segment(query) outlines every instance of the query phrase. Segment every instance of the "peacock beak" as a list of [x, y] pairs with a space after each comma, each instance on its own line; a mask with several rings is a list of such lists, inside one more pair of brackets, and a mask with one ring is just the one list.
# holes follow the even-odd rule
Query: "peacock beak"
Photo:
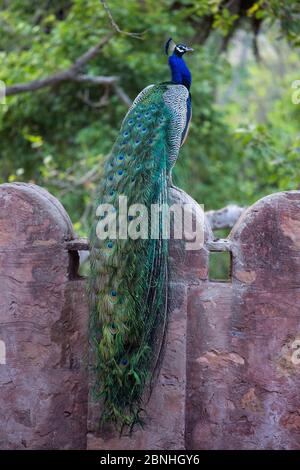
[[186, 50], [186, 52], [192, 52], [195, 50], [193, 48], [189, 47], [187, 47]]

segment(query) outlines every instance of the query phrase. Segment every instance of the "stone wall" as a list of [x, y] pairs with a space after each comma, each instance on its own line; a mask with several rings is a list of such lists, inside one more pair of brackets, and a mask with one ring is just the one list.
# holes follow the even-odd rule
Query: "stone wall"
[[232, 276], [230, 282], [224, 283], [201, 281], [189, 289], [188, 302], [188, 335], [186, 445], [190, 449], [300, 449], [300, 361], [297, 354], [300, 336], [300, 192], [292, 191], [272, 195], [262, 199], [244, 212], [230, 234], [227, 247], [232, 252]]
[[78, 254], [67, 250], [66, 243], [74, 237], [72, 225], [68, 216], [59, 202], [46, 191], [34, 185], [16, 184], [0, 185], [0, 340], [5, 351], [0, 364], [0, 449], [81, 449], [86, 447], [87, 387], [87, 307], [85, 297], [84, 281], [77, 276]]
[[[300, 192], [279, 193], [264, 198], [244, 212], [226, 240], [215, 240], [208, 224], [204, 224], [205, 245], [202, 249], [187, 252], [183, 247], [184, 241], [172, 240], [170, 244], [170, 318], [164, 358], [156, 384], [147, 406], [148, 415], [145, 428], [122, 438], [110, 428], [98, 429], [99, 407], [88, 394], [93, 378], [88, 372], [88, 311], [84, 280], [78, 276], [78, 250], [87, 249], [87, 241], [76, 239], [69, 218], [59, 202], [43, 189], [33, 185], [7, 184], [0, 187], [0, 449], [69, 449], [73, 448], [106, 449], [300, 449], [300, 359], [297, 352], [300, 342]], [[228, 251], [232, 255], [231, 275], [227, 282], [211, 281], [209, 273], [209, 258], [212, 251]], [[173, 202], [192, 203], [195, 216], [203, 221], [202, 209], [182, 191], [172, 188], [171, 195]]]

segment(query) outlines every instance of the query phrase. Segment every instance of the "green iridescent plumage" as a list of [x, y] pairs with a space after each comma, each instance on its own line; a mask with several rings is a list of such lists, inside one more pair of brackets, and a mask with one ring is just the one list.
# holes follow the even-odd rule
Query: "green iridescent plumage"
[[[131, 427], [140, 420], [146, 384], [150, 382], [158, 363], [167, 322], [168, 241], [162, 238], [161, 219], [158, 228], [158, 238], [136, 239], [112, 239], [100, 240], [96, 234], [97, 219], [91, 235], [91, 266], [90, 287], [92, 311], [91, 331], [95, 346], [99, 396], [103, 401], [103, 419], [114, 422], [121, 426], [127, 425]], [[151, 214], [150, 209], [152, 204], [166, 204], [168, 199], [168, 180], [172, 166], [176, 160], [186, 123], [188, 91], [182, 85], [160, 84], [146, 89], [138, 96], [124, 120], [118, 137], [110, 155], [105, 164], [103, 179], [99, 188], [97, 204], [111, 204], [118, 215], [118, 202], [120, 196], [127, 196], [128, 207], [134, 204], [142, 204], [148, 209], [149, 235], [150, 233]], [[128, 225], [132, 222], [129, 216]]]

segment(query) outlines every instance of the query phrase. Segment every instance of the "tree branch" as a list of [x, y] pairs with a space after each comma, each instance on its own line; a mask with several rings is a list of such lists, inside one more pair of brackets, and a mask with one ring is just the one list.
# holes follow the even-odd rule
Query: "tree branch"
[[140, 36], [144, 35], [146, 31], [142, 32], [143, 33], [127, 32], [122, 30], [115, 21], [113, 17], [110, 9], [106, 1], [104, 0], [100, 0], [101, 3], [106, 12], [109, 19], [112, 27], [117, 33], [127, 35], [133, 37], [137, 39], [144, 39]]
[[17, 84], [10, 86], [6, 86], [6, 96], [9, 96], [22, 93], [35, 91], [41, 88], [52, 86], [64, 81], [72, 80], [72, 74], [70, 70], [59, 72], [49, 77], [42, 79], [38, 80], [34, 80], [30, 82], [26, 83]]
[[82, 75], [78, 75], [69, 71], [60, 72], [44, 79], [36, 80], [26, 83], [13, 85], [6, 88], [6, 96], [9, 96], [29, 92], [35, 91], [42, 88], [53, 86], [62, 82], [71, 81], [82, 83], [89, 83], [97, 85], [114, 85], [117, 81], [119, 77], [113, 76], [100, 76]]
[[97, 108], [98, 109], [108, 105], [109, 103], [109, 94], [110, 88], [106, 86], [103, 94], [98, 101], [92, 101], [90, 98], [89, 90], [88, 89], [84, 90], [84, 93], [78, 93], [77, 95], [84, 103], [93, 108]]
[[226, 228], [232, 228], [235, 224], [245, 208], [232, 204], [218, 210], [213, 210], [205, 212], [205, 215], [209, 222], [212, 230], [216, 230]]
[[104, 86], [110, 85], [114, 85], [119, 79], [119, 77], [115, 76], [102, 76], [82, 75], [75, 75], [70, 79], [77, 82], [85, 83], [83, 82], [90, 83], [97, 85], [106, 85]]
[[[112, 87], [115, 93], [126, 106], [130, 108], [132, 101], [118, 83], [119, 77], [115, 76], [96, 76], [81, 74], [79, 73], [83, 66], [95, 57], [105, 44], [107, 44], [114, 34], [116, 33], [125, 34], [140, 39], [143, 33], [138, 33], [126, 32], [120, 29], [118, 25], [113, 18], [112, 14], [105, 0], [100, 0], [108, 16], [113, 29], [114, 30], [104, 37], [99, 43], [92, 47], [75, 61], [70, 68], [63, 70], [43, 79], [34, 80], [30, 82], [17, 84], [6, 87], [5, 94], [9, 96], [28, 92], [32, 92], [47, 87], [51, 87], [64, 82], [70, 81], [82, 83], [86, 82], [91, 84], [108, 86]], [[91, 103], [85, 100], [86, 104], [91, 105]], [[101, 101], [101, 106], [104, 104]], [[98, 107], [97, 105], [93, 107]]]
[[99, 43], [92, 47], [85, 53], [76, 60], [73, 66], [73, 68], [78, 70], [78, 69], [82, 68], [85, 64], [94, 58], [98, 53], [110, 40], [113, 36], [114, 34], [115, 33], [111, 32], [105, 36]]
[[132, 105], [132, 101], [122, 88], [116, 83], [113, 86], [116, 94], [125, 105], [129, 107]]
[[96, 45], [92, 47], [75, 61], [73, 65], [68, 69], [56, 73], [46, 78], [36, 80], [26, 83], [17, 84], [6, 87], [6, 96], [9, 96], [22, 93], [35, 91], [42, 88], [56, 85], [63, 82], [72, 81], [83, 83], [84, 82], [100, 85], [111, 86], [116, 84], [119, 78], [115, 76], [96, 76], [79, 74], [79, 70], [89, 61], [92, 60], [103, 47], [111, 38], [115, 34], [112, 32], [106, 36]]

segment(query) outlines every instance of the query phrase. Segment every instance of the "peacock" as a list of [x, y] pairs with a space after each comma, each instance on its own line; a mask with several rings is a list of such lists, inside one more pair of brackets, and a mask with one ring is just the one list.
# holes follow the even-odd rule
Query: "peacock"
[[[187, 135], [192, 113], [190, 88], [192, 80], [191, 74], [183, 58], [184, 54], [194, 49], [184, 44], [176, 44], [171, 38], [164, 44], [171, 72], [171, 81], [148, 86], [137, 96], [123, 121], [118, 137], [104, 166], [104, 173], [98, 189], [96, 205], [96, 218], [90, 237], [90, 273], [91, 333], [96, 357], [97, 397], [103, 401], [102, 421], [113, 423], [122, 429], [127, 425], [131, 430], [136, 423], [143, 424], [145, 412], [145, 400], [160, 364], [167, 325], [168, 265], [168, 239], [162, 235], [163, 216], [156, 219], [155, 237], [141, 232], [137, 237], [124, 236], [124, 228], [137, 228], [139, 217], [128, 215], [118, 218], [120, 197], [126, 197], [128, 208], [134, 205], [150, 210], [146, 218], [151, 225], [150, 207], [155, 204], [168, 204], [168, 188], [172, 185], [171, 172], [178, 156], [179, 150]], [[116, 235], [107, 230], [106, 235], [99, 237], [99, 225], [105, 220], [111, 229], [111, 221], [117, 221]], [[102, 212], [98, 207], [105, 208]]]

